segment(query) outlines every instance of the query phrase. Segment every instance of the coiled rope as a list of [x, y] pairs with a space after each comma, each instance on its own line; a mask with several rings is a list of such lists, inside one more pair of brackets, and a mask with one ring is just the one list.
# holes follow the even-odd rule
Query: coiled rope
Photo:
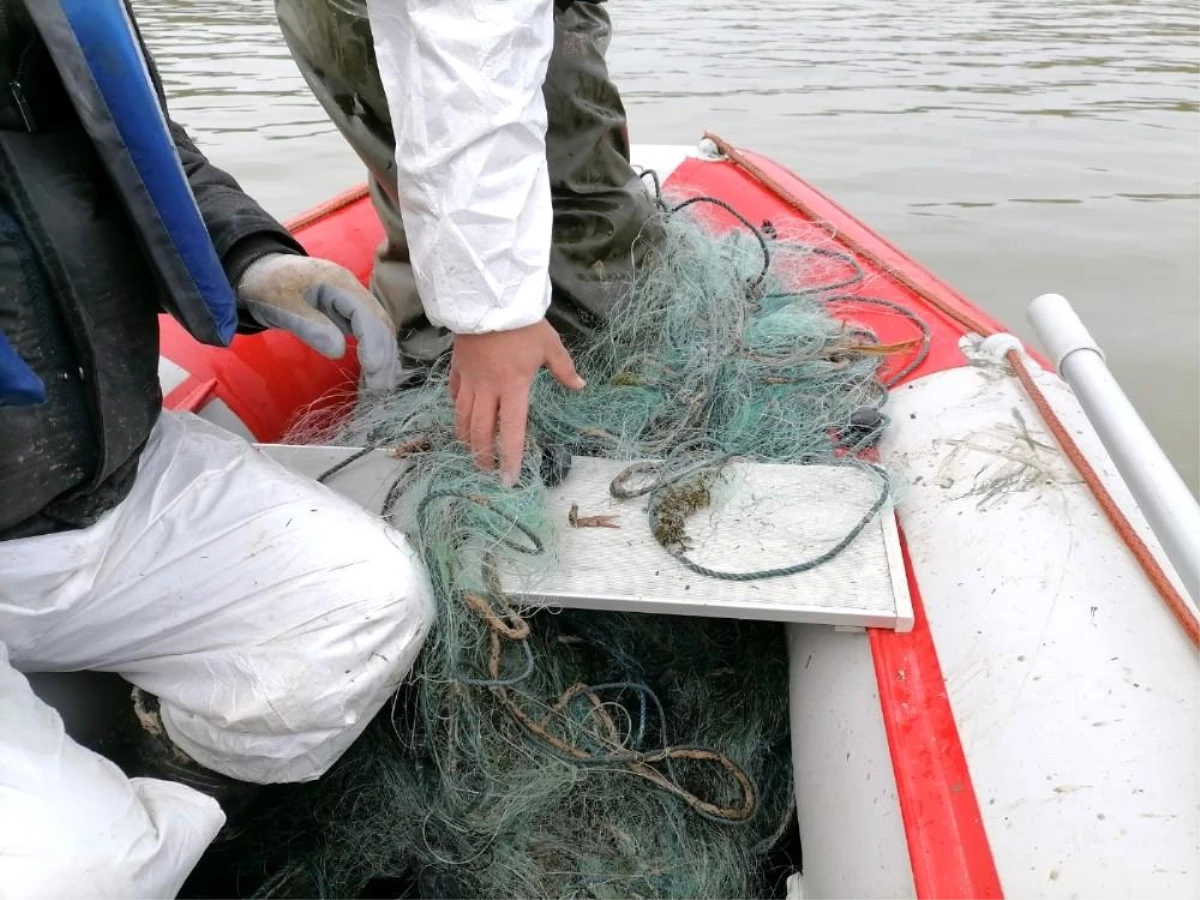
[[[1006, 352], [1005, 359], [1047, 426], [1092, 493], [1103, 512], [1161, 597], [1193, 646], [1200, 648], [1200, 621], [1167, 575], [1162, 566], [1117, 503], [1038, 385], [1024, 357], [1014, 349]], [[889, 266], [868, 248], [848, 235], [835, 235], [858, 256], [872, 263], [937, 310], [968, 330], [984, 337], [997, 333], [996, 329], [970, 312], [968, 308], [959, 309], [909, 277]], [[712, 142], [723, 155], [783, 201], [816, 225], [822, 224], [819, 216], [785, 186], [721, 137], [706, 132], [704, 137]]]
[[[466, 590], [460, 577], [450, 579], [458, 600], [485, 625], [488, 643], [486, 673], [453, 673], [459, 684], [488, 690], [504, 710], [543, 751], [576, 765], [620, 767], [679, 799], [699, 815], [727, 825], [751, 821], [758, 807], [756, 787], [743, 770], [725, 754], [705, 747], [671, 745], [666, 741], [664, 706], [649, 686], [632, 682], [570, 686], [547, 705], [515, 690], [535, 673], [535, 662], [529, 641], [531, 627], [501, 587], [493, 556], [486, 552], [481, 563], [483, 590]], [[659, 209], [668, 216], [702, 203], [724, 210], [749, 232], [762, 252], [762, 267], [744, 284], [745, 302], [815, 297], [826, 305], [886, 305], [914, 324], [914, 339], [883, 348], [872, 333], [856, 328], [838, 352], [883, 355], [906, 353], [909, 359], [878, 388], [885, 400], [887, 386], [919, 366], [929, 352], [931, 329], [908, 309], [881, 299], [844, 292], [864, 279], [863, 269], [851, 254], [823, 247], [775, 241], [771, 226], [757, 227], [729, 203], [714, 197], [695, 196], [671, 207], [663, 201], [656, 173], [649, 172]], [[748, 581], [790, 576], [814, 569], [837, 557], [858, 537], [889, 500], [889, 481], [881, 468], [846, 455], [840, 464], [868, 470], [879, 482], [878, 494], [856, 524], [833, 546], [811, 558], [785, 566], [745, 572], [720, 572], [689, 559], [681, 522], [693, 509], [676, 512], [680, 534], [675, 544], [660, 538], [666, 510], [688, 479], [713, 479], [733, 457], [720, 449], [693, 441], [667, 448], [664, 460], [631, 464], [612, 482], [610, 492], [618, 498], [647, 497], [648, 527], [679, 563], [699, 576], [732, 581]], [[469, 504], [480, 514], [472, 519], [492, 540], [518, 554], [535, 555], [545, 552], [541, 538], [517, 517], [482, 497], [449, 490], [433, 490], [421, 498], [416, 510], [416, 535], [429, 534], [436, 508], [446, 504]], [[772, 245], [838, 262], [850, 275], [787, 292], [759, 296], [772, 267]], [[437, 435], [419, 435], [403, 443], [393, 454], [406, 461], [387, 492], [382, 512], [391, 519], [403, 488], [415, 480], [424, 453], [444, 443]], [[673, 767], [680, 761], [714, 766], [734, 789], [736, 800], [721, 803], [690, 791]], [[624, 732], [602, 695], [615, 691], [634, 694], [637, 705], [637, 724]], [[373, 441], [321, 474], [320, 481], [330, 478], [381, 445]], [[662, 747], [641, 748], [651, 714], [655, 717]], [[758, 361], [784, 369], [790, 363], [791, 353]], [[842, 441], [847, 455], [870, 441]], [[741, 346], [730, 346], [729, 354], [745, 353]], [[520, 660], [510, 660], [509, 648], [516, 651]], [[629, 486], [635, 478], [646, 479], [636, 487]]]

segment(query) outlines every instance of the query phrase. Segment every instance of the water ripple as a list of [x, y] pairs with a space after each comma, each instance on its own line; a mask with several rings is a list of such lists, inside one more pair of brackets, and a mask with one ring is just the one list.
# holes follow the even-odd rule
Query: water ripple
[[[839, 0], [822, 4], [782, 0], [624, 0], [607, 4], [616, 28], [609, 63], [625, 99], [636, 141], [690, 143], [707, 127], [793, 167], [1019, 331], [1026, 302], [1050, 289], [1075, 298], [1127, 386], [1194, 486], [1200, 479], [1197, 373], [1200, 291], [1195, 252], [1200, 242], [1200, 9], [1194, 0]], [[361, 179], [361, 168], [310, 95], [280, 38], [270, 0], [134, 0], [172, 99], [172, 110], [216, 161], [231, 170], [270, 210], [291, 214]]]

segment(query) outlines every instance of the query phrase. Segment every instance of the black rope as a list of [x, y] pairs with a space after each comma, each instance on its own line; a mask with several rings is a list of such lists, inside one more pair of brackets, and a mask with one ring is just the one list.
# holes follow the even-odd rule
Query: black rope
[[[921, 347], [907, 363], [881, 383], [888, 389], [916, 370], [927, 359], [931, 343], [931, 327], [903, 305], [882, 298], [832, 292], [859, 283], [865, 276], [856, 257], [846, 252], [794, 242], [779, 242], [775, 245], [798, 253], [833, 259], [849, 267], [853, 273], [840, 281], [765, 295], [764, 299], [793, 299], [817, 295], [825, 304], [842, 303], [874, 305], [896, 312], [914, 324], [921, 334]], [[648, 515], [652, 532], [658, 529], [657, 511], [664, 490], [699, 471], [721, 468], [730, 458], [726, 453], [662, 476], [666, 462], [640, 462], [626, 468], [610, 483], [610, 493], [616, 498], [625, 500], [649, 494]], [[881, 490], [871, 508], [833, 548], [811, 559], [787, 566], [742, 573], [719, 572], [690, 560], [683, 549], [668, 549], [688, 569], [703, 576], [736, 581], [759, 580], [793, 575], [814, 569], [836, 557], [857, 538], [886, 503], [890, 493], [887, 477], [878, 467], [864, 464], [880, 477]], [[662, 200], [662, 184], [656, 171], [647, 168], [640, 176], [652, 180], [655, 202], [669, 215], [698, 204], [714, 205], [733, 216], [756, 240], [762, 253], [762, 268], [748, 284], [750, 291], [759, 288], [768, 277], [773, 259], [766, 235], [727, 201], [701, 194], [669, 207]], [[458, 492], [433, 492], [423, 498], [417, 510], [418, 528], [424, 530], [430, 503], [442, 499], [467, 500], [508, 523], [527, 539], [529, 544], [521, 544], [486, 524], [482, 527], [495, 539], [518, 553], [533, 555], [545, 552], [541, 539], [515, 516]], [[370, 444], [328, 468], [316, 479], [322, 483], [377, 448], [377, 444]], [[402, 489], [411, 479], [411, 468], [407, 468], [392, 482], [383, 506], [384, 515], [389, 517]], [[650, 482], [635, 489], [626, 484], [637, 475], [654, 475]], [[676, 448], [675, 456], [687, 448]]]
[[327, 469], [315, 478], [319, 483], [323, 483], [329, 478], [366, 456], [376, 449], [378, 449], [378, 445], [368, 444]]
[[771, 262], [771, 256], [767, 240], [758, 228], [726, 201], [714, 197], [700, 195], [688, 199], [669, 209], [669, 213], [673, 214], [693, 205], [703, 203], [714, 205], [726, 211], [742, 223], [751, 233], [759, 243], [763, 256], [762, 268], [757, 276], [751, 280], [748, 286], [751, 290], [757, 289], [765, 280], [768, 276]]
[[800, 254], [820, 256], [836, 260], [850, 268], [854, 273], [841, 281], [817, 285], [776, 294], [770, 294], [764, 299], [777, 298], [796, 298], [816, 295], [856, 285], [865, 278], [865, 273], [855, 257], [850, 253], [823, 247], [795, 242], [775, 242], [776, 246], [793, 250]]
[[525, 555], [538, 555], [544, 552], [544, 544], [540, 537], [528, 526], [521, 522], [515, 515], [496, 508], [486, 502], [486, 498], [478, 498], [455, 491], [432, 491], [423, 498], [418, 506], [416, 516], [419, 531], [425, 532], [429, 507], [436, 501], [453, 500], [470, 502], [489, 515], [507, 522], [528, 539], [529, 545], [523, 545], [515, 541], [486, 524], [481, 525], [489, 535], [510, 549]]
[[639, 177], [643, 180], [649, 177], [653, 185], [653, 194], [655, 205], [661, 210], [665, 211], [666, 207], [662, 199], [662, 186], [661, 181], [656, 171], [652, 169], [644, 169]]
[[[890, 495], [890, 484], [886, 474], [880, 467], [867, 463], [859, 463], [854, 466], [869, 469], [878, 476], [880, 487], [878, 495], [870, 508], [836, 545], [816, 557], [786, 566], [747, 572], [728, 572], [715, 570], [695, 562], [688, 557], [684, 549], [667, 548], [670, 553], [691, 571], [701, 576], [726, 581], [745, 582], [791, 576], [813, 570], [837, 557], [860, 535], [885, 505]], [[660, 488], [655, 488], [648, 503], [648, 515], [651, 532], [658, 532], [657, 508], [661, 501]], [[670, 486], [664, 485], [662, 490]]]
[[[865, 279], [865, 272], [856, 257], [849, 252], [797, 242], [772, 241], [776, 247], [790, 249], [799, 253], [834, 259], [850, 268], [853, 273], [840, 281], [765, 295], [762, 299], [795, 299], [826, 294], [859, 284]], [[715, 197], [700, 195], [688, 199], [671, 208], [663, 200], [661, 180], [654, 169], [646, 169], [640, 174], [642, 179], [649, 177], [653, 184], [655, 204], [665, 213], [671, 214], [698, 203], [706, 203], [718, 206], [734, 216], [756, 239], [763, 253], [763, 266], [759, 274], [749, 285], [751, 291], [761, 285], [768, 275], [771, 262], [771, 256], [767, 239], [763, 232], [727, 202]], [[920, 367], [928, 356], [931, 344], [931, 330], [927, 323], [910, 310], [897, 303], [883, 299], [850, 294], [841, 294], [822, 297], [825, 302], [858, 302], [892, 309], [911, 321], [921, 332], [922, 344], [918, 351], [908, 363], [883, 382], [885, 387], [892, 387]]]
[[887, 389], [893, 387], [922, 365], [930, 352], [932, 337], [932, 331], [929, 325], [914, 313], [900, 304], [886, 299], [855, 294], [838, 294], [822, 298], [826, 304], [841, 302], [857, 304], [875, 305], [893, 310], [912, 322], [921, 331], [921, 347], [907, 364], [882, 382]]
[[401, 491], [414, 480], [415, 464], [404, 467], [390, 485], [381, 508], [381, 513], [385, 519], [391, 519], [395, 506], [398, 502]]

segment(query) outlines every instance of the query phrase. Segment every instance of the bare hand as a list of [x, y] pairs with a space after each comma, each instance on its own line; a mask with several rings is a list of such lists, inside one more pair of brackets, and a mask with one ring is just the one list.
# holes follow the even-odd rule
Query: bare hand
[[459, 439], [469, 444], [478, 464], [488, 470], [493, 469], [498, 425], [501, 474], [504, 486], [512, 486], [518, 479], [525, 439], [530, 388], [537, 372], [544, 365], [565, 388], [579, 390], [586, 386], [557, 333], [547, 321], [515, 330], [472, 335], [455, 335], [448, 386], [455, 404], [456, 430]]

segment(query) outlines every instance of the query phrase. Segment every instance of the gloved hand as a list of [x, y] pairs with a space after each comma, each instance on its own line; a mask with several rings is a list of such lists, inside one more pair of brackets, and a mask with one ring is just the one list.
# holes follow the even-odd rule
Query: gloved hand
[[290, 254], [269, 254], [253, 262], [245, 271], [237, 286], [238, 301], [254, 319], [264, 326], [285, 329], [325, 356], [336, 360], [346, 353], [345, 335], [352, 335], [358, 340], [358, 355], [366, 387], [372, 390], [393, 388], [399, 382], [401, 371], [395, 325], [377, 299], [361, 285], [351, 272], [330, 261]]

